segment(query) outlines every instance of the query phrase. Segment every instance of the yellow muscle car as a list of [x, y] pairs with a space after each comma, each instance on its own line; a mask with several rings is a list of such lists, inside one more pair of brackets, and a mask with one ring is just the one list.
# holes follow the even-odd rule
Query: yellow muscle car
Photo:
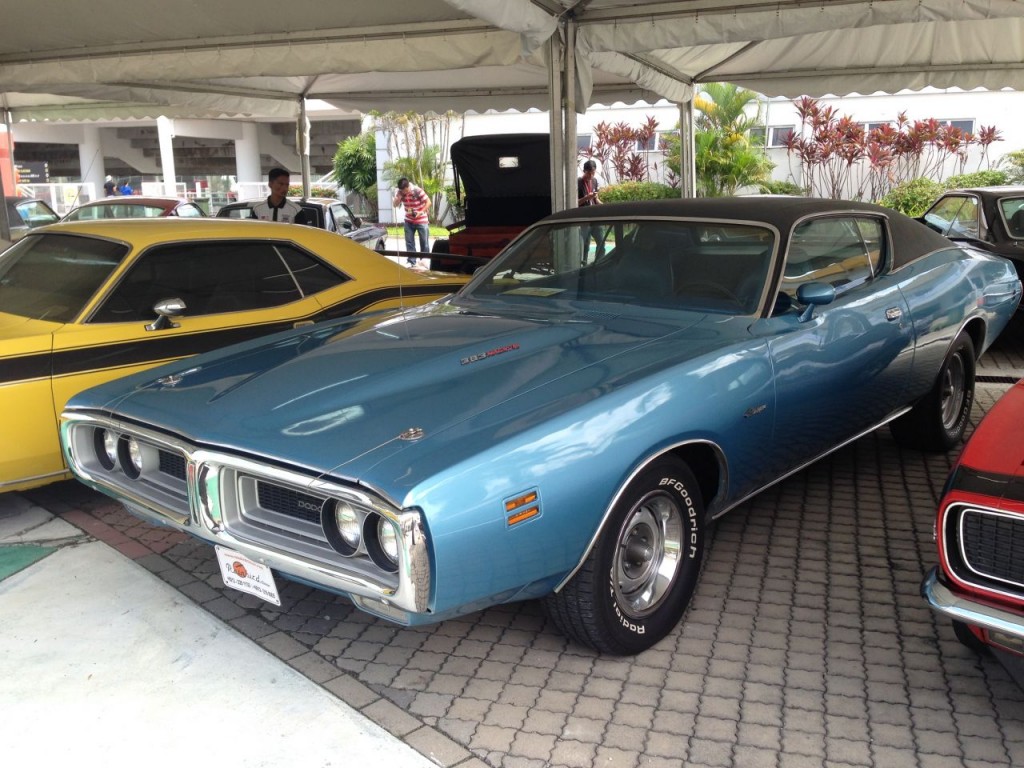
[[57, 419], [69, 397], [82, 389], [159, 364], [247, 339], [340, 316], [422, 304], [459, 289], [467, 278], [439, 273], [417, 273], [365, 247], [325, 231], [303, 226], [220, 219], [64, 222], [29, 233], [0, 257], [0, 492], [27, 489], [68, 477], [58, 442]]

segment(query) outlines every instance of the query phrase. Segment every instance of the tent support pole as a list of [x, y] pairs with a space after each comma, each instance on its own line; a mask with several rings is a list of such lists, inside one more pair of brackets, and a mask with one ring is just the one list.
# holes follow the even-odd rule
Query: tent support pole
[[564, 75], [565, 81], [564, 90], [565, 112], [562, 139], [564, 170], [564, 191], [563, 208], [567, 209], [576, 207], [578, 202], [577, 196], [574, 192], [576, 188], [577, 166], [577, 142], [576, 138], [577, 128], [576, 77], [576, 38], [577, 26], [574, 19], [568, 18], [565, 24], [565, 54]]
[[157, 117], [158, 138], [163, 182], [163, 195], [177, 197], [175, 159], [173, 150], [174, 124], [172, 119], [161, 115]]
[[561, 90], [563, 79], [562, 75], [563, 57], [562, 39], [556, 32], [548, 40], [548, 66], [550, 105], [549, 118], [550, 172], [552, 212], [564, 210], [565, 190], [562, 155], [564, 134], [562, 96]]
[[695, 141], [693, 115], [693, 104], [692, 100], [679, 104], [680, 118], [680, 126], [681, 168], [680, 177], [681, 197], [686, 198], [696, 197], [695, 188]]
[[309, 145], [310, 125], [308, 121], [305, 96], [301, 96], [299, 100], [299, 112], [297, 128], [297, 144], [301, 164], [302, 186], [302, 198], [309, 198], [311, 194], [311, 174]]

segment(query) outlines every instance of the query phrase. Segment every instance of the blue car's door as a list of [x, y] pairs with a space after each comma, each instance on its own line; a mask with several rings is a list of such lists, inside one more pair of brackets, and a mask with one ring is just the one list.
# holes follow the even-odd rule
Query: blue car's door
[[914, 358], [913, 328], [908, 307], [895, 278], [884, 273], [886, 263], [884, 222], [880, 218], [847, 216], [813, 219], [799, 226], [791, 239], [781, 289], [794, 303], [799, 287], [809, 283], [830, 283], [836, 290], [835, 301], [815, 308], [809, 320], [799, 317], [805, 307], [796, 306], [771, 321], [769, 346], [776, 381], [775, 445], [777, 471], [799, 466], [884, 420], [903, 401]]

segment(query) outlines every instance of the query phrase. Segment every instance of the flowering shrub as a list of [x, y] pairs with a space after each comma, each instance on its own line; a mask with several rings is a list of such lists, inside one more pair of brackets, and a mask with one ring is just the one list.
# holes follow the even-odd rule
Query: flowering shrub
[[895, 125], [886, 124], [868, 131], [864, 125], [838, 113], [834, 107], [821, 105], [816, 99], [804, 97], [795, 103], [801, 122], [801, 130], [794, 133], [785, 141], [786, 152], [802, 167], [802, 177], [812, 196], [834, 198], [881, 199], [898, 186], [920, 178], [941, 179], [949, 162], [953, 162], [958, 173], [963, 173], [970, 146], [981, 148], [980, 164], [991, 164], [988, 153], [991, 144], [1003, 138], [995, 127], [982, 127], [974, 135], [933, 119], [911, 122], [904, 113], [898, 114]]

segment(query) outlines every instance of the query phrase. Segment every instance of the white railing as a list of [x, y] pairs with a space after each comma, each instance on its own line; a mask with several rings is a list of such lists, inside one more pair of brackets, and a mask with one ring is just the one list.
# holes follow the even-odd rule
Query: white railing
[[19, 184], [16, 191], [19, 196], [36, 198], [47, 202], [61, 217], [77, 206], [102, 196], [96, 194], [95, 184], [87, 183], [49, 183]]

